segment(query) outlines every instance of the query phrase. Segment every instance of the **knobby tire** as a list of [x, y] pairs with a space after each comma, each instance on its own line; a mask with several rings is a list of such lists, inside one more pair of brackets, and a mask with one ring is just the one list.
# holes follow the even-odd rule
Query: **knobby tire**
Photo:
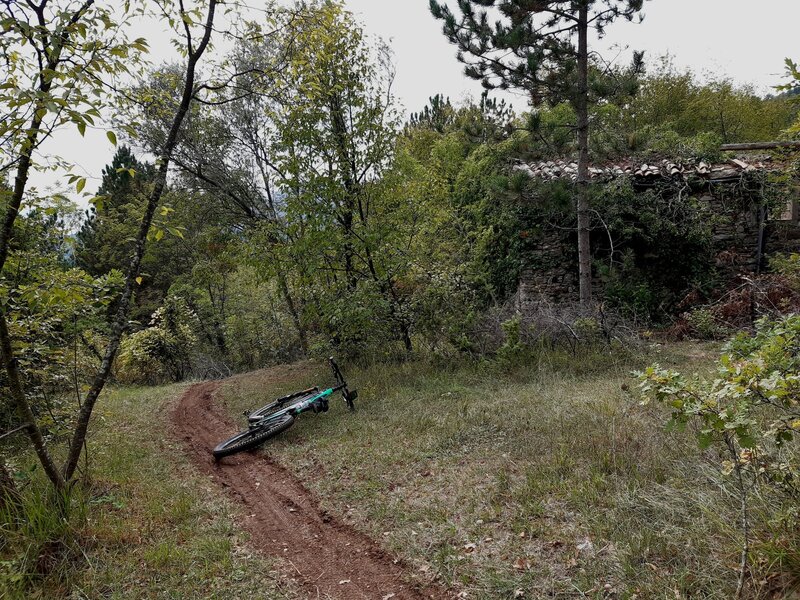
[[269, 439], [279, 434], [289, 428], [294, 423], [294, 417], [286, 413], [282, 418], [267, 422], [264, 426], [241, 432], [216, 446], [213, 451], [213, 456], [217, 459], [257, 447]]

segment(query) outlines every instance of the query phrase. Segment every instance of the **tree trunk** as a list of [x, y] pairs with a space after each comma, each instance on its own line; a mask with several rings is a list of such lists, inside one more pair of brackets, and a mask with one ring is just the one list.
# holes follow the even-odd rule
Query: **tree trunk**
[[343, 186], [345, 190], [345, 200], [340, 220], [343, 227], [345, 268], [348, 288], [353, 291], [357, 286], [357, 280], [354, 263], [355, 252], [353, 247], [355, 199], [359, 191], [355, 166], [348, 150], [348, 130], [340, 96], [336, 92], [329, 97], [329, 105], [332, 131], [335, 137], [338, 162], [340, 170], [343, 175]]
[[171, 157], [177, 142], [180, 129], [191, 104], [195, 91], [194, 87], [197, 64], [205, 51], [210, 40], [215, 11], [218, 0], [210, 0], [203, 37], [195, 50], [189, 48], [184, 86], [180, 103], [158, 161], [159, 166], [155, 180], [136, 239], [135, 250], [126, 274], [126, 281], [120, 301], [107, 348], [100, 368], [86, 396], [79, 412], [76, 426], [69, 448], [69, 452], [63, 471], [64, 479], [68, 481], [72, 478], [80, 458], [94, 406], [109, 376], [128, 318], [128, 311], [136, 278], [138, 277], [147, 237], [155, 212], [166, 186]]
[[578, 68], [579, 86], [576, 107], [578, 123], [577, 130], [578, 152], [577, 197], [576, 207], [577, 211], [578, 256], [579, 268], [579, 288], [580, 306], [583, 311], [589, 311], [592, 298], [592, 284], [589, 200], [589, 126], [588, 103], [588, 10], [587, 3], [582, 3], [579, 13], [578, 33], [579, 37], [578, 52]]
[[344, 210], [342, 221], [344, 232], [344, 249], [345, 271], [347, 286], [350, 291], [355, 291], [358, 281], [355, 270], [354, 260], [355, 252], [353, 246], [353, 211], [348, 199], [347, 204]]
[[407, 322], [404, 320], [402, 320], [400, 325], [401, 329], [401, 332], [405, 348], [407, 353], [410, 354], [413, 352], [413, 345], [410, 334], [410, 329]]
[[278, 277], [280, 288], [294, 325], [297, 331], [302, 350], [304, 355], [308, 356], [308, 343], [306, 331], [296, 307], [294, 300], [291, 295], [287, 280], [285, 274], [279, 270]]

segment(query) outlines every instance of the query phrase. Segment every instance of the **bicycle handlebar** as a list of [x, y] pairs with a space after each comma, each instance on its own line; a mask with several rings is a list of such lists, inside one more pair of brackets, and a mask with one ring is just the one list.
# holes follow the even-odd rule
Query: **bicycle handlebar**
[[329, 357], [329, 362], [332, 369], [337, 385], [333, 388], [335, 392], [341, 390], [344, 399], [348, 407], [352, 410], [354, 410], [354, 400], [358, 397], [357, 390], [348, 390], [348, 385], [338, 365], [333, 357]]
[[335, 380], [336, 380], [337, 384], [346, 384], [346, 383], [339, 367], [334, 358], [335, 357], [329, 357], [329, 362], [333, 372]]

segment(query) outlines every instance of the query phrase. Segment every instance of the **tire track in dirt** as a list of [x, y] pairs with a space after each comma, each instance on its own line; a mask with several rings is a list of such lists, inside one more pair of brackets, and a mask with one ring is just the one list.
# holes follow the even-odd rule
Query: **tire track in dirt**
[[240, 429], [215, 405], [214, 396], [221, 382], [206, 382], [191, 386], [181, 397], [171, 414], [174, 435], [182, 443], [186, 453], [201, 472], [208, 475], [242, 506], [246, 515], [243, 528], [251, 534], [250, 544], [263, 552], [284, 559], [293, 570], [292, 576], [298, 578], [310, 598], [329, 598], [339, 600], [385, 599], [402, 600], [443, 599], [451, 596], [442, 590], [411, 581], [399, 560], [395, 559], [368, 537], [321, 509], [316, 499], [292, 474], [262, 453], [241, 453], [215, 463], [210, 452], [216, 444]]

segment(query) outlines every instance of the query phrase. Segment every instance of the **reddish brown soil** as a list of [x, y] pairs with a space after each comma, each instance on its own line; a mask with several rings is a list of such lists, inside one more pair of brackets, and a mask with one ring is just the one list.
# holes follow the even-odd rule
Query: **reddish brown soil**
[[183, 444], [187, 454], [201, 472], [208, 475], [243, 507], [244, 519], [243, 528], [251, 534], [251, 544], [267, 554], [282, 558], [291, 570], [290, 576], [300, 581], [309, 598], [400, 600], [450, 597], [441, 590], [415, 582], [404, 572], [402, 562], [394, 558], [369, 538], [321, 509], [316, 499], [291, 473], [261, 452], [241, 453], [215, 463], [210, 450], [218, 443], [239, 429], [215, 404], [214, 396], [220, 382], [206, 382], [189, 387], [171, 413], [175, 435]]

